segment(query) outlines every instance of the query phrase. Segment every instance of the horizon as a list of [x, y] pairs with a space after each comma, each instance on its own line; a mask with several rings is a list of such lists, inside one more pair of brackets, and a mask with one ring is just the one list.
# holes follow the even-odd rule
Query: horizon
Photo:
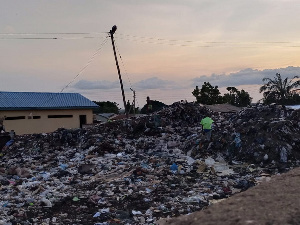
[[196, 101], [191, 93], [197, 86], [201, 87], [204, 82], [209, 82], [214, 86], [218, 86], [222, 94], [226, 93], [226, 87], [231, 86], [247, 91], [253, 99], [252, 102], [256, 102], [263, 97], [258, 91], [264, 77], [272, 78], [277, 73], [290, 78], [300, 74], [299, 60], [300, 56], [300, 46], [298, 25], [300, 4], [297, 0], [255, 0], [251, 2], [232, 0], [214, 2], [205, 0], [197, 1], [192, 0], [182, 1], [126, 1], [89, 1], [84, 4], [79, 0], [69, 0], [45, 2], [12, 0], [2, 1], [0, 27], [0, 86], [0, 91], [13, 91], [74, 92], [79, 93], [93, 101], [109, 101], [118, 103], [120, 107], [124, 107], [117, 70], [110, 38], [106, 36], [114, 24], [118, 27], [114, 35], [126, 99], [132, 102], [133, 96], [131, 89], [136, 90], [137, 104], [141, 109], [146, 102], [146, 97], [168, 104], [181, 100]]

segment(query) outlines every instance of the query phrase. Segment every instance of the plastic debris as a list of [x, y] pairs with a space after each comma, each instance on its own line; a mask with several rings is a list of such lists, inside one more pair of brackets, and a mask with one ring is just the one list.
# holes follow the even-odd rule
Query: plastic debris
[[78, 197], [74, 197], [72, 200], [75, 202], [79, 201], [80, 199]]
[[170, 168], [173, 173], [176, 173], [178, 170], [178, 165], [177, 167], [176, 163], [173, 163]]
[[45, 207], [52, 207], [52, 203], [47, 199], [46, 198], [42, 198], [41, 201], [41, 202], [45, 204]]
[[102, 214], [100, 212], [96, 212], [93, 217], [96, 218], [94, 217], [98, 217]]
[[139, 211], [132, 210], [132, 214], [135, 215], [141, 215], [143, 214]]
[[[1, 158], [0, 169], [0, 218], [7, 224], [90, 224], [155, 224], [159, 218], [191, 213], [213, 204], [214, 200], [222, 200], [271, 178], [265, 174], [277, 174], [299, 165], [300, 127], [300, 110], [292, 110], [282, 114], [278, 106], [265, 106], [261, 105], [245, 108], [236, 113], [214, 113], [207, 108], [195, 103], [178, 102], [151, 115], [102, 124], [98, 124], [82, 129], [62, 129], [46, 134], [18, 135]], [[200, 120], [207, 114], [217, 123], [212, 133], [211, 142], [205, 142], [201, 133]], [[232, 143], [232, 133], [239, 133], [239, 140]], [[19, 217], [12, 217], [17, 209]], [[235, 145], [241, 141], [242, 145]], [[31, 216], [26, 218], [26, 214]]]

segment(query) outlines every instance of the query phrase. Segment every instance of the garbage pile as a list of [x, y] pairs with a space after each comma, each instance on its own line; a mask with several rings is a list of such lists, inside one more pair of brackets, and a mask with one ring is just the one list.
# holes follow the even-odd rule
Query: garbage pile
[[[0, 224], [153, 224], [160, 218], [177, 216], [203, 209], [214, 203], [258, 184], [263, 180], [268, 180], [272, 174], [284, 172], [299, 165], [300, 153], [300, 110], [286, 110], [278, 106], [258, 106], [246, 108], [237, 113], [222, 114], [217, 112], [212, 112], [199, 104], [178, 102], [153, 114], [138, 118], [133, 118], [100, 124], [84, 129], [59, 129], [53, 133], [16, 136], [15, 141], [1, 158], [0, 173]], [[215, 121], [211, 141], [204, 140], [199, 120], [208, 115]]]

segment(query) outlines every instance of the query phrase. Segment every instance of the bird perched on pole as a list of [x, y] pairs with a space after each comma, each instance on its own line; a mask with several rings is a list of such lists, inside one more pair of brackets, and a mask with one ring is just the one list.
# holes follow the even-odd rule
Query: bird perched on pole
[[117, 26], [115, 24], [110, 31], [110, 34], [114, 34], [117, 29]]

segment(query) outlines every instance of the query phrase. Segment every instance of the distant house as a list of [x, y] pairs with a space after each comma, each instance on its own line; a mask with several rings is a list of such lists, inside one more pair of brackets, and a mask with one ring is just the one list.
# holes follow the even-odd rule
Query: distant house
[[113, 117], [117, 115], [114, 113], [101, 113], [99, 114], [95, 114], [94, 116], [94, 120], [98, 122], [106, 122], [112, 118]]
[[205, 107], [206, 107], [212, 111], [214, 112], [229, 113], [235, 113], [241, 111], [242, 108], [241, 107], [237, 107], [227, 103], [223, 104], [219, 104], [209, 105], [205, 105]]
[[6, 131], [14, 130], [18, 136], [18, 134], [27, 134], [48, 132], [52, 132], [59, 128], [80, 128], [85, 124], [89, 124], [93, 123], [93, 110], [99, 106], [78, 93], [54, 93], [32, 92], [0, 92], [0, 118], [4, 118], [3, 123]]
[[110, 118], [110, 120], [114, 121], [119, 120], [126, 119], [126, 118], [137, 118], [147, 116], [147, 114], [129, 114], [128, 117], [127, 116], [126, 114], [118, 114], [120, 115], [116, 115]]

